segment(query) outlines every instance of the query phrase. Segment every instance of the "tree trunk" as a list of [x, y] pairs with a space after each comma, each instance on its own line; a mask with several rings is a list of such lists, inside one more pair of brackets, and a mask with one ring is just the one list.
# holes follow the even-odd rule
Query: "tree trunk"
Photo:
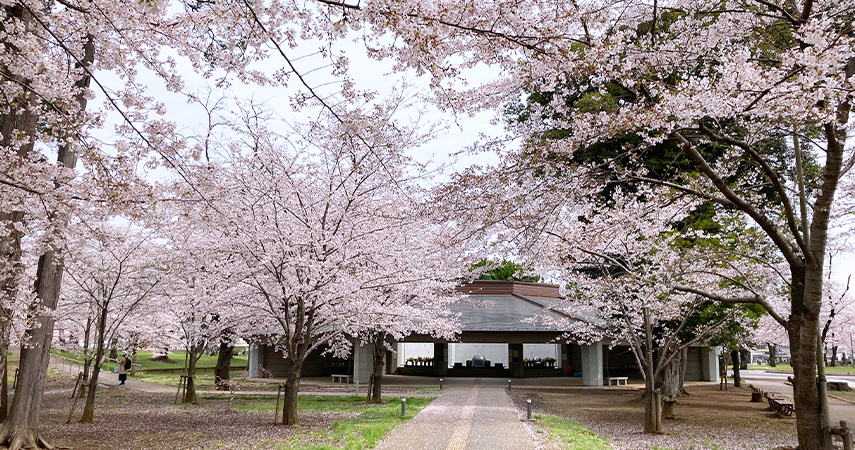
[[733, 380], [734, 378], [733, 385], [735, 387], [741, 387], [740, 366], [741, 368], [740, 361], [740, 350], [731, 350], [731, 358], [733, 370]]
[[91, 368], [92, 373], [89, 379], [86, 400], [80, 422], [83, 423], [92, 423], [94, 419], [95, 401], [99, 375], [101, 370], [105, 348], [105, 341], [106, 323], [108, 312], [106, 308], [101, 308], [99, 312], [98, 322], [95, 332], [95, 354], [92, 360], [94, 363]]
[[662, 415], [664, 418], [675, 419], [675, 406], [677, 402], [677, 398], [680, 394], [680, 379], [682, 371], [682, 351], [679, 351], [666, 365], [662, 373], [662, 381], [661, 385], [662, 395]]
[[769, 366], [772, 367], [776, 367], [777, 363], [777, 345], [775, 344], [769, 344]]
[[[15, 391], [9, 416], [0, 429], [0, 440], [12, 450], [26, 448], [51, 447], [40, 438], [38, 431], [39, 416], [50, 353], [50, 344], [53, 330], [54, 318], [49, 314], [40, 313], [34, 310], [35, 324], [26, 331], [25, 339], [30, 345], [22, 346], [20, 359], [18, 383]], [[61, 257], [57, 257], [54, 251], [50, 250], [40, 257], [37, 271], [36, 292], [43, 308], [50, 313], [55, 310], [62, 278], [62, 264]]]
[[740, 369], [743, 370], [748, 370], [748, 365], [750, 364], [751, 360], [751, 355], [750, 350], [744, 349], [740, 349]]
[[373, 355], [373, 368], [371, 388], [369, 395], [369, 401], [372, 403], [382, 403], [382, 389], [383, 371], [385, 364], [386, 351], [385, 340], [386, 333], [377, 333], [372, 343]]
[[[22, 159], [30, 157], [34, 147], [38, 113], [30, 106], [36, 104], [38, 100], [33, 92], [29, 90], [30, 81], [21, 75], [11, 75], [5, 66], [0, 66], [0, 72], [12, 82], [24, 88], [23, 93], [16, 98], [5, 100], [10, 103], [10, 110], [0, 118], [0, 146], [11, 148], [18, 144], [16, 155]], [[0, 215], [0, 224], [6, 227], [4, 238], [0, 239], [0, 256], [2, 263], [0, 285], [0, 304], [11, 305], [16, 303], [19, 287], [18, 276], [23, 269], [21, 265], [21, 242], [22, 234], [15, 226], [24, 220], [24, 211], [2, 211]], [[5, 421], [8, 416], [7, 357], [11, 328], [11, 324], [7, 322], [8, 312], [0, 310], [2, 321], [0, 325], [0, 349], [3, 353], [0, 360], [3, 384], [0, 392], [0, 421]], [[17, 19], [24, 33], [29, 31], [33, 17], [28, 10], [18, 5], [12, 7], [4, 7], [8, 19]], [[14, 45], [6, 43], [2, 47], [6, 55], [12, 57], [19, 51]]]
[[[10, 305], [16, 303], [18, 291], [18, 276], [23, 269], [21, 265], [21, 232], [14, 226], [23, 220], [23, 212], [10, 213], [0, 213], [0, 223], [6, 221], [6, 239], [0, 239], [0, 256], [6, 269], [5, 277], [0, 282], [0, 294], [1, 304]], [[5, 421], [8, 415], [9, 406], [8, 395], [8, 356], [11, 328], [10, 313], [0, 306], [0, 384], [0, 422]], [[8, 145], [5, 133], [4, 132], [2, 145]]]
[[0, 319], [0, 422], [5, 421], [8, 416], [8, 355], [10, 339], [11, 324], [8, 320]]
[[832, 353], [831, 354], [830, 362], [829, 366], [832, 367], [836, 367], [837, 365], [837, 356], [838, 348], [840, 348], [836, 345], [833, 345], [831, 348]]
[[662, 433], [662, 411], [661, 394], [658, 389], [654, 389], [654, 383], [651, 381], [646, 382], [644, 398], [645, 408], [644, 433]]
[[[35, 290], [39, 303], [33, 307], [31, 313], [34, 318], [34, 326], [25, 331], [25, 340], [29, 346], [22, 346], [18, 381], [9, 415], [0, 428], [0, 442], [7, 445], [10, 450], [18, 450], [22, 448], [51, 447], [38, 434], [40, 408], [44, 389], [54, 322], [52, 314], [56, 308], [62, 279], [63, 263], [61, 254], [57, 254], [58, 249], [52, 247], [40, 257], [36, 274]], [[26, 117], [24, 128], [14, 124], [8, 129], [29, 133], [31, 147], [35, 141], [36, 113], [29, 108], [36, 103], [33, 93], [27, 93], [28, 98], [21, 103], [23, 112], [19, 115], [17, 111], [5, 116], [3, 120], [3, 136], [9, 136], [6, 132], [11, 121]], [[59, 164], [71, 169], [76, 166], [77, 156], [67, 141], [59, 146], [57, 160]], [[75, 97], [80, 111], [85, 111], [90, 75], [83, 75], [74, 85], [80, 90]], [[88, 34], [84, 47], [84, 54], [77, 65], [88, 69], [94, 60], [94, 37]], [[34, 17], [24, 8], [16, 7], [12, 16], [17, 16], [25, 27], [29, 27]], [[64, 229], [69, 219], [55, 211], [51, 214], [57, 235]], [[29, 86], [29, 80], [22, 80], [21, 86]]]
[[79, 392], [79, 397], [82, 398], [86, 396], [86, 387], [91, 376], [92, 361], [93, 359], [92, 351], [90, 348], [92, 319], [91, 314], [87, 317], [87, 323], [84, 330], [83, 357], [84, 364], [83, 369], [83, 384], [84, 388], [81, 388]]
[[189, 353], [187, 371], [187, 379], [185, 395], [182, 403], [187, 403], [198, 404], [195, 388], [195, 374], [198, 360], [201, 355], [202, 350], [195, 346], [187, 349], [188, 353]]
[[[817, 275], [811, 275], [812, 283], [808, 282], [808, 272], [816, 272], [816, 269], [792, 268], [793, 276], [792, 290], [793, 314], [789, 322], [788, 334], [791, 350], [791, 364], [794, 372], [793, 379], [794, 405], [796, 412], [796, 424], [800, 450], [831, 450], [832, 446], [827, 446], [822, 425], [820, 393], [817, 384], [817, 362], [819, 330], [819, 307], [821, 300], [821, 292], [816, 292]], [[822, 271], [818, 271], [819, 287], [821, 290]], [[813, 289], [808, 289], [809, 284], [813, 284]]]
[[218, 387], [222, 385], [221, 381], [230, 380], [230, 368], [234, 347], [230, 339], [222, 339], [219, 346], [218, 357], [215, 369], [215, 383]]
[[658, 389], [655, 389], [656, 373], [653, 354], [653, 332], [648, 309], [644, 307], [643, 315], [645, 330], [645, 349], [644, 356], [645, 360], [643, 367], [645, 378], [645, 406], [644, 433], [662, 433], [661, 406], [661, 396]]
[[283, 409], [283, 425], [299, 425], [299, 420], [297, 410], [297, 400], [299, 387], [301, 366], [291, 363], [286, 373], [286, 382]]

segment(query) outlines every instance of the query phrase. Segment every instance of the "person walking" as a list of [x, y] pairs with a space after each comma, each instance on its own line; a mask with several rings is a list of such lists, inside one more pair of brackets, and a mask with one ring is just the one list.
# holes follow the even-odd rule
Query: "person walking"
[[119, 370], [118, 374], [120, 385], [124, 385], [127, 378], [127, 371], [131, 364], [131, 361], [126, 353], [123, 352], [122, 357], [118, 363]]

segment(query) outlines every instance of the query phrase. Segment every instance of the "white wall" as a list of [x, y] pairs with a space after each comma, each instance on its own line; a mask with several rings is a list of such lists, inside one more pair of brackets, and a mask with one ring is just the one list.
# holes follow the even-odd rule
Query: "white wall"
[[490, 361], [492, 365], [498, 363], [502, 363], [504, 367], [508, 367], [508, 348], [507, 344], [470, 344], [449, 344], [449, 367], [453, 367], [454, 362], [460, 363], [465, 366], [466, 361], [472, 359], [476, 354], [481, 353]]
[[414, 358], [421, 357], [434, 357], [434, 343], [399, 343], [397, 349], [397, 366], [405, 366], [407, 358], [414, 357]]

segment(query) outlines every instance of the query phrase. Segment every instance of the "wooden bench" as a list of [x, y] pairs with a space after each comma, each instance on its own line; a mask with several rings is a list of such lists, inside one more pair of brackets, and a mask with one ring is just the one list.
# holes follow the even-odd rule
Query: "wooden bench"
[[777, 406], [777, 410], [781, 415], [790, 416], [794, 415], [795, 412], [793, 403], [786, 401], [778, 401]]
[[794, 406], [791, 400], [778, 394], [767, 392], [753, 386], [749, 384], [749, 387], [753, 390], [751, 401], [754, 402], [760, 401], [761, 398], [766, 398], [767, 402], [769, 406], [768, 411], [774, 411], [783, 416], [791, 416], [795, 413]]
[[794, 404], [788, 399], [771, 395], [767, 395], [767, 401], [769, 405], [769, 409], [775, 411], [779, 414], [783, 416], [792, 416], [795, 412], [794, 408]]
[[333, 383], [339, 382], [342, 383], [350, 383], [351, 381], [351, 375], [343, 374], [331, 374], [332, 380]]
[[621, 385], [625, 386], [627, 385], [628, 377], [607, 377], [606, 380], [608, 386], [612, 386], [614, 381], [614, 385], [621, 386]]

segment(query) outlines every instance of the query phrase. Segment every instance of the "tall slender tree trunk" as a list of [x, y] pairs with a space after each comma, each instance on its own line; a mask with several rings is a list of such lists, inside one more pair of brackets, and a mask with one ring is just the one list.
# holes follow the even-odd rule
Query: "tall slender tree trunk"
[[83, 369], [83, 382], [84, 388], [80, 389], [79, 395], [81, 399], [86, 396], [87, 386], [91, 376], [91, 372], [93, 357], [92, 349], [90, 348], [91, 340], [92, 317], [91, 314], [87, 317], [87, 322], [84, 331]]
[[102, 308], [99, 312], [98, 323], [96, 329], [96, 347], [92, 367], [92, 373], [89, 379], [86, 400], [80, 422], [83, 423], [92, 423], [94, 419], [95, 401], [98, 381], [105, 350], [105, 337], [107, 314], [107, 308]]
[[685, 388], [685, 384], [686, 374], [688, 366], [688, 348], [684, 347], [681, 351], [680, 360], [680, 367], [679, 388], [678, 387], [679, 395], [690, 395]]
[[[7, 444], [10, 450], [16, 450], [24, 448], [51, 447], [39, 436], [38, 429], [40, 408], [44, 389], [54, 322], [53, 317], [34, 308], [32, 312], [35, 324], [25, 332], [25, 340], [28, 344], [21, 347], [20, 366], [18, 381], [9, 415], [0, 430], [3, 442]], [[40, 258], [37, 271], [36, 292], [43, 308], [49, 312], [55, 310], [62, 278], [62, 260], [57, 260], [56, 253], [52, 250], [47, 252]]]
[[0, 422], [5, 421], [8, 416], [9, 403], [8, 400], [8, 356], [10, 339], [11, 325], [11, 321], [4, 318], [0, 320]]
[[372, 344], [373, 356], [372, 388], [369, 397], [371, 403], [382, 403], [382, 390], [383, 372], [385, 365], [386, 350], [385, 341], [386, 333], [378, 332], [374, 337]]
[[[49, 359], [54, 320], [52, 313], [56, 308], [63, 274], [63, 258], [58, 248], [50, 247], [39, 259], [36, 275], [35, 290], [38, 300], [29, 311], [34, 320], [34, 325], [25, 332], [26, 345], [22, 345], [19, 367], [19, 376], [8, 418], [0, 428], [0, 442], [8, 445], [9, 450], [18, 450], [22, 448], [52, 447], [39, 436], [39, 415]], [[59, 145], [57, 158], [58, 164], [70, 169], [76, 167], [77, 155], [67, 141]], [[85, 111], [87, 102], [87, 93], [83, 91], [88, 88], [90, 80], [89, 75], [84, 75], [74, 85], [80, 90], [76, 97], [80, 111]], [[88, 34], [84, 47], [84, 54], [78, 66], [82, 65], [88, 70], [94, 60], [94, 36]], [[68, 218], [55, 211], [50, 216], [56, 230], [60, 234], [67, 224]], [[24, 21], [31, 22], [33, 17], [25, 18], [29, 13], [21, 8]], [[27, 108], [33, 102], [23, 105]], [[32, 116], [34, 127], [36, 118]], [[31, 137], [35, 138], [34, 131]]]
[[740, 350], [731, 350], [731, 361], [733, 369], [733, 387], [741, 387], [741, 383], [740, 370], [741, 366], [740, 361]]
[[197, 363], [202, 351], [197, 344], [188, 348], [187, 350], [189, 354], [188, 358], [187, 373], [187, 381], [185, 395], [182, 403], [188, 403], [197, 404], [197, 399], [195, 385], [195, 376], [197, 365]]
[[653, 332], [648, 309], [644, 307], [643, 312], [645, 331], [645, 337], [644, 362], [643, 367], [645, 378], [645, 392], [644, 396], [645, 404], [644, 433], [662, 433], [661, 399], [657, 392], [655, 387], [656, 379], [656, 372], [654, 364], [653, 349]]
[[[0, 223], [7, 220], [6, 229], [6, 237], [0, 240], [0, 258], [4, 258], [0, 264], [4, 265], [7, 271], [4, 277], [0, 282], [0, 305], [13, 305], [16, 301], [18, 290], [18, 275], [22, 271], [21, 262], [21, 232], [14, 226], [23, 220], [23, 212], [14, 212], [10, 213], [0, 213]], [[0, 384], [0, 422], [5, 421], [8, 415], [9, 406], [8, 391], [8, 358], [11, 330], [11, 314], [7, 308], [0, 306]], [[0, 145], [8, 145], [5, 133], [4, 140]]]
[[[17, 98], [11, 99], [8, 112], [0, 118], [0, 146], [7, 147], [18, 145], [16, 152], [19, 158], [27, 158], [33, 152], [38, 115], [33, 106], [37, 101], [35, 94], [29, 90], [30, 81], [24, 77], [10, 73], [6, 67], [0, 66], [0, 75], [21, 86], [24, 90]], [[0, 282], [0, 299], [3, 305], [15, 305], [19, 289], [18, 276], [21, 272], [21, 233], [15, 226], [24, 220], [24, 211], [0, 211], [0, 223], [5, 226], [4, 236], [0, 241], [0, 267], [2, 278]], [[0, 352], [2, 352], [0, 367], [3, 384], [0, 388], [0, 420], [5, 421], [8, 416], [8, 390], [7, 385], [8, 375], [7, 371], [8, 365], [7, 357], [9, 346], [11, 327], [9, 310], [0, 307]], [[25, 33], [29, 30], [33, 18], [29, 11], [17, 4], [4, 7], [7, 17], [18, 20]], [[8, 56], [18, 53], [18, 49], [7, 41], [1, 47]]]

